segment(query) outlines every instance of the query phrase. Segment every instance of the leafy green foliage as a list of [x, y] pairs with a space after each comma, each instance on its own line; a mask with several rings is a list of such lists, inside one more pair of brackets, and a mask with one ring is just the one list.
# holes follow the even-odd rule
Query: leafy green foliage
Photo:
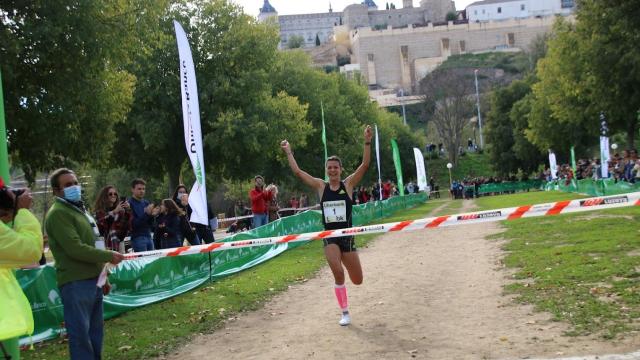
[[132, 101], [135, 79], [124, 67], [130, 62], [130, 53], [145, 52], [149, 33], [145, 30], [167, 2], [141, 0], [128, 2], [106, 0], [101, 2], [77, 1], [62, 4], [54, 1], [34, 2], [8, 1], [0, 5], [0, 64], [3, 75], [9, 147], [14, 166], [21, 166], [28, 179], [33, 182], [36, 171], [50, 169], [67, 164], [72, 160], [90, 163], [104, 163], [112, 147], [114, 135], [114, 125], [124, 121]]
[[530, 77], [526, 80], [515, 81], [507, 87], [495, 90], [491, 95], [491, 103], [490, 110], [487, 114], [486, 139], [489, 145], [488, 149], [493, 167], [500, 176], [506, 176], [517, 173], [519, 168], [528, 174], [538, 169], [539, 164], [545, 161], [544, 154], [527, 140], [525, 133], [528, 127], [528, 116], [530, 112], [530, 103], [527, 97], [531, 92], [531, 84], [534, 80]]
[[288, 40], [287, 43], [287, 48], [290, 49], [297, 49], [303, 47], [305, 41], [303, 37], [299, 35], [291, 35]]
[[[296, 154], [296, 159], [301, 167], [311, 175], [322, 178], [324, 173], [324, 155], [321, 137], [323, 107], [329, 155], [335, 154], [341, 157], [346, 174], [354, 171], [361, 161], [363, 148], [363, 129], [365, 124], [378, 126], [380, 137], [382, 172], [383, 178], [395, 179], [395, 174], [389, 140], [396, 138], [400, 148], [403, 165], [403, 176], [410, 178], [415, 177], [415, 166], [412, 148], [417, 147], [421, 148], [424, 144], [424, 139], [402, 124], [402, 120], [396, 115], [379, 108], [369, 101], [369, 96], [366, 88], [335, 73], [327, 74], [310, 66], [310, 57], [299, 51], [280, 52], [276, 68], [272, 74], [272, 81], [276, 92], [284, 91], [288, 94], [297, 98], [299, 102], [308, 106], [307, 118], [311, 123], [313, 130], [306, 139], [306, 144], [293, 142], [286, 132], [280, 135], [289, 140]], [[362, 183], [366, 184], [376, 181], [375, 156], [372, 149], [372, 163]], [[286, 181], [285, 177], [278, 173], [282, 168], [275, 165], [267, 168], [276, 170], [273, 175]], [[280, 164], [285, 164], [285, 158], [281, 155], [279, 159]], [[297, 181], [292, 186], [300, 186]], [[288, 170], [284, 169], [286, 174], [291, 174]]]

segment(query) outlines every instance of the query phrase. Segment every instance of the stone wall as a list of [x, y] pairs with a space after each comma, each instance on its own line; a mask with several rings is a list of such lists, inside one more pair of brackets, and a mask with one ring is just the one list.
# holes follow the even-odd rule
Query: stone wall
[[[351, 31], [350, 36], [353, 52], [351, 62], [360, 64], [362, 74], [369, 84], [385, 88], [404, 88], [405, 93], [412, 93], [417, 83], [426, 71], [433, 68], [434, 62], [443, 61], [449, 56], [463, 53], [512, 48], [527, 50], [532, 41], [537, 35], [549, 32], [554, 21], [553, 17], [542, 18], [516, 19], [506, 21], [455, 25], [451, 22], [446, 26], [429, 26], [414, 28], [375, 30], [362, 28]], [[375, 82], [371, 82], [370, 73], [371, 71]]]

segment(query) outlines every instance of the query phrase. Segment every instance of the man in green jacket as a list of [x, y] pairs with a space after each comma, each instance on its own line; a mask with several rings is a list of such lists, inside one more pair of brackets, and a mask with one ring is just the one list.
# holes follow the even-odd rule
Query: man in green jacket
[[103, 291], [107, 294], [109, 287], [98, 282], [106, 262], [116, 265], [123, 260], [124, 256], [117, 252], [105, 250], [104, 241], [100, 237], [96, 222], [85, 208], [81, 198], [81, 188], [74, 172], [65, 168], [55, 170], [50, 179], [51, 187], [56, 198], [45, 219], [45, 229], [48, 235], [49, 245], [54, 257], [57, 276], [57, 281], [63, 303], [64, 319], [69, 341], [70, 359], [101, 359], [103, 332]]
[[42, 255], [43, 239], [39, 222], [29, 210], [32, 204], [31, 193], [27, 189], [18, 195], [4, 185], [2, 178], [0, 178], [0, 229], [0, 358], [10, 356], [14, 360], [19, 360], [18, 337], [33, 333], [34, 324], [30, 305], [14, 275], [13, 269], [32, 264], [38, 261]]

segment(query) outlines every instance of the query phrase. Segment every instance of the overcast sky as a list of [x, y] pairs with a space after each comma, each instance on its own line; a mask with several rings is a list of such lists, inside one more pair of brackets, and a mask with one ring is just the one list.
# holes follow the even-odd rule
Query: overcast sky
[[[341, 12], [347, 6], [354, 3], [361, 3], [363, 0], [315, 0], [311, 1], [307, 0], [269, 0], [270, 4], [277, 10], [278, 14], [283, 15], [297, 14], [316, 13], [328, 12], [330, 2], [334, 11]], [[252, 15], [257, 16], [265, 0], [230, 0], [244, 7], [245, 12]], [[402, 8], [402, 0], [374, 0], [378, 6], [378, 8], [382, 10], [387, 2], [395, 4], [397, 8]], [[461, 10], [471, 3], [478, 0], [457, 0], [455, 2], [457, 10]], [[413, 0], [414, 6], [419, 6], [420, 0]]]

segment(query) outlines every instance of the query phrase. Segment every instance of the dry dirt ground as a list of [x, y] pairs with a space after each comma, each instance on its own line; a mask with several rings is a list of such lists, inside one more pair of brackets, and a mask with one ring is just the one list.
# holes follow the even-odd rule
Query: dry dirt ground
[[[359, 249], [365, 280], [362, 286], [347, 285], [353, 323], [346, 327], [338, 326], [339, 310], [334, 297], [332, 276], [326, 267], [314, 278], [305, 283], [291, 286], [290, 290], [277, 296], [260, 310], [239, 316], [214, 333], [195, 337], [192, 342], [166, 357], [172, 359], [375, 359], [494, 359], [551, 358], [633, 352], [640, 348], [640, 339], [627, 339], [621, 342], [608, 342], [595, 338], [576, 338], [561, 336], [567, 325], [551, 321], [548, 314], [534, 312], [531, 307], [515, 304], [510, 297], [503, 295], [503, 285], [510, 280], [510, 272], [501, 266], [501, 241], [485, 240], [486, 236], [500, 232], [500, 223], [481, 224], [403, 233], [386, 234], [377, 239], [367, 248]], [[463, 210], [470, 210], [473, 204], [467, 201]]]

